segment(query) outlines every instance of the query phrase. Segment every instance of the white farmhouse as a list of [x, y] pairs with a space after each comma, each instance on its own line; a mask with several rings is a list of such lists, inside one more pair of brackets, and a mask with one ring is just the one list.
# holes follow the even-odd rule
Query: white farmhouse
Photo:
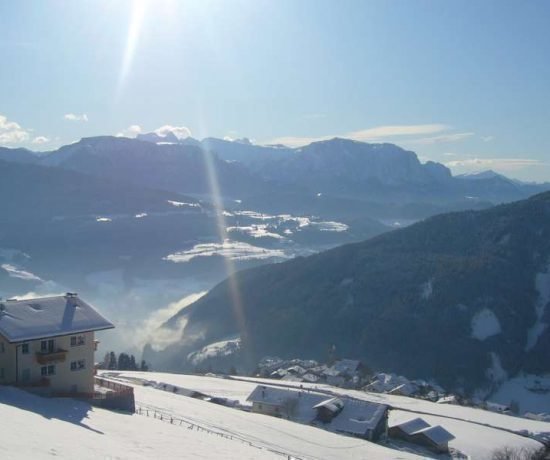
[[94, 331], [114, 328], [113, 324], [75, 294], [69, 293], [63, 296], [18, 300], [0, 301], [0, 384], [42, 387], [50, 393], [94, 394], [94, 352], [98, 342], [94, 340]]

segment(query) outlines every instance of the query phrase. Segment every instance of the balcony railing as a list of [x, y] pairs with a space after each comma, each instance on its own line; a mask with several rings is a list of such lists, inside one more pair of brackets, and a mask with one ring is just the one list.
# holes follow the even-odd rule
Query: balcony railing
[[59, 349], [58, 350], [45, 352], [36, 352], [36, 360], [39, 364], [43, 365], [58, 362], [64, 362], [66, 358], [67, 350]]

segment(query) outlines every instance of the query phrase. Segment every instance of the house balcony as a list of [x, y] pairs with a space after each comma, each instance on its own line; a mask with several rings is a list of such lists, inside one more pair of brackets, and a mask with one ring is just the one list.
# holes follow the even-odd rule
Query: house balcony
[[54, 363], [64, 362], [66, 360], [67, 350], [59, 349], [58, 350], [49, 352], [36, 352], [36, 360], [38, 364], [44, 365]]

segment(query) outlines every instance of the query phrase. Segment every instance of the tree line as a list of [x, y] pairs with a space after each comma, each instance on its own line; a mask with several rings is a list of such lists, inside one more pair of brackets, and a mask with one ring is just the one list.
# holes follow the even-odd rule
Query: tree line
[[117, 355], [114, 351], [106, 352], [103, 362], [99, 365], [101, 369], [110, 370], [119, 370], [142, 371], [149, 371], [149, 365], [143, 360], [138, 364], [133, 354], [121, 353], [117, 356]]

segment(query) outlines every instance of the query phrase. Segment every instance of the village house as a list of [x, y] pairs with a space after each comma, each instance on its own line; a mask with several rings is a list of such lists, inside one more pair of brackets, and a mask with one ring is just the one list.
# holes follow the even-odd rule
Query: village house
[[93, 335], [97, 331], [113, 328], [113, 324], [75, 294], [67, 293], [67, 295], [32, 299], [0, 301], [0, 384], [34, 387], [41, 387], [51, 394], [61, 393], [94, 394], [94, 352], [98, 344]]
[[390, 437], [401, 439], [409, 442], [427, 447], [436, 452], [441, 453], [445, 453], [449, 452], [449, 447], [448, 443], [456, 438], [452, 434], [439, 425], [432, 426], [421, 418], [415, 418], [389, 428], [388, 432]]
[[327, 395], [310, 391], [298, 391], [287, 388], [279, 388], [262, 385], [258, 385], [246, 400], [252, 403], [252, 412], [285, 418], [301, 423], [314, 425], [327, 430], [374, 441], [378, 440], [386, 431], [388, 410], [386, 405], [343, 397], [327, 399]]

